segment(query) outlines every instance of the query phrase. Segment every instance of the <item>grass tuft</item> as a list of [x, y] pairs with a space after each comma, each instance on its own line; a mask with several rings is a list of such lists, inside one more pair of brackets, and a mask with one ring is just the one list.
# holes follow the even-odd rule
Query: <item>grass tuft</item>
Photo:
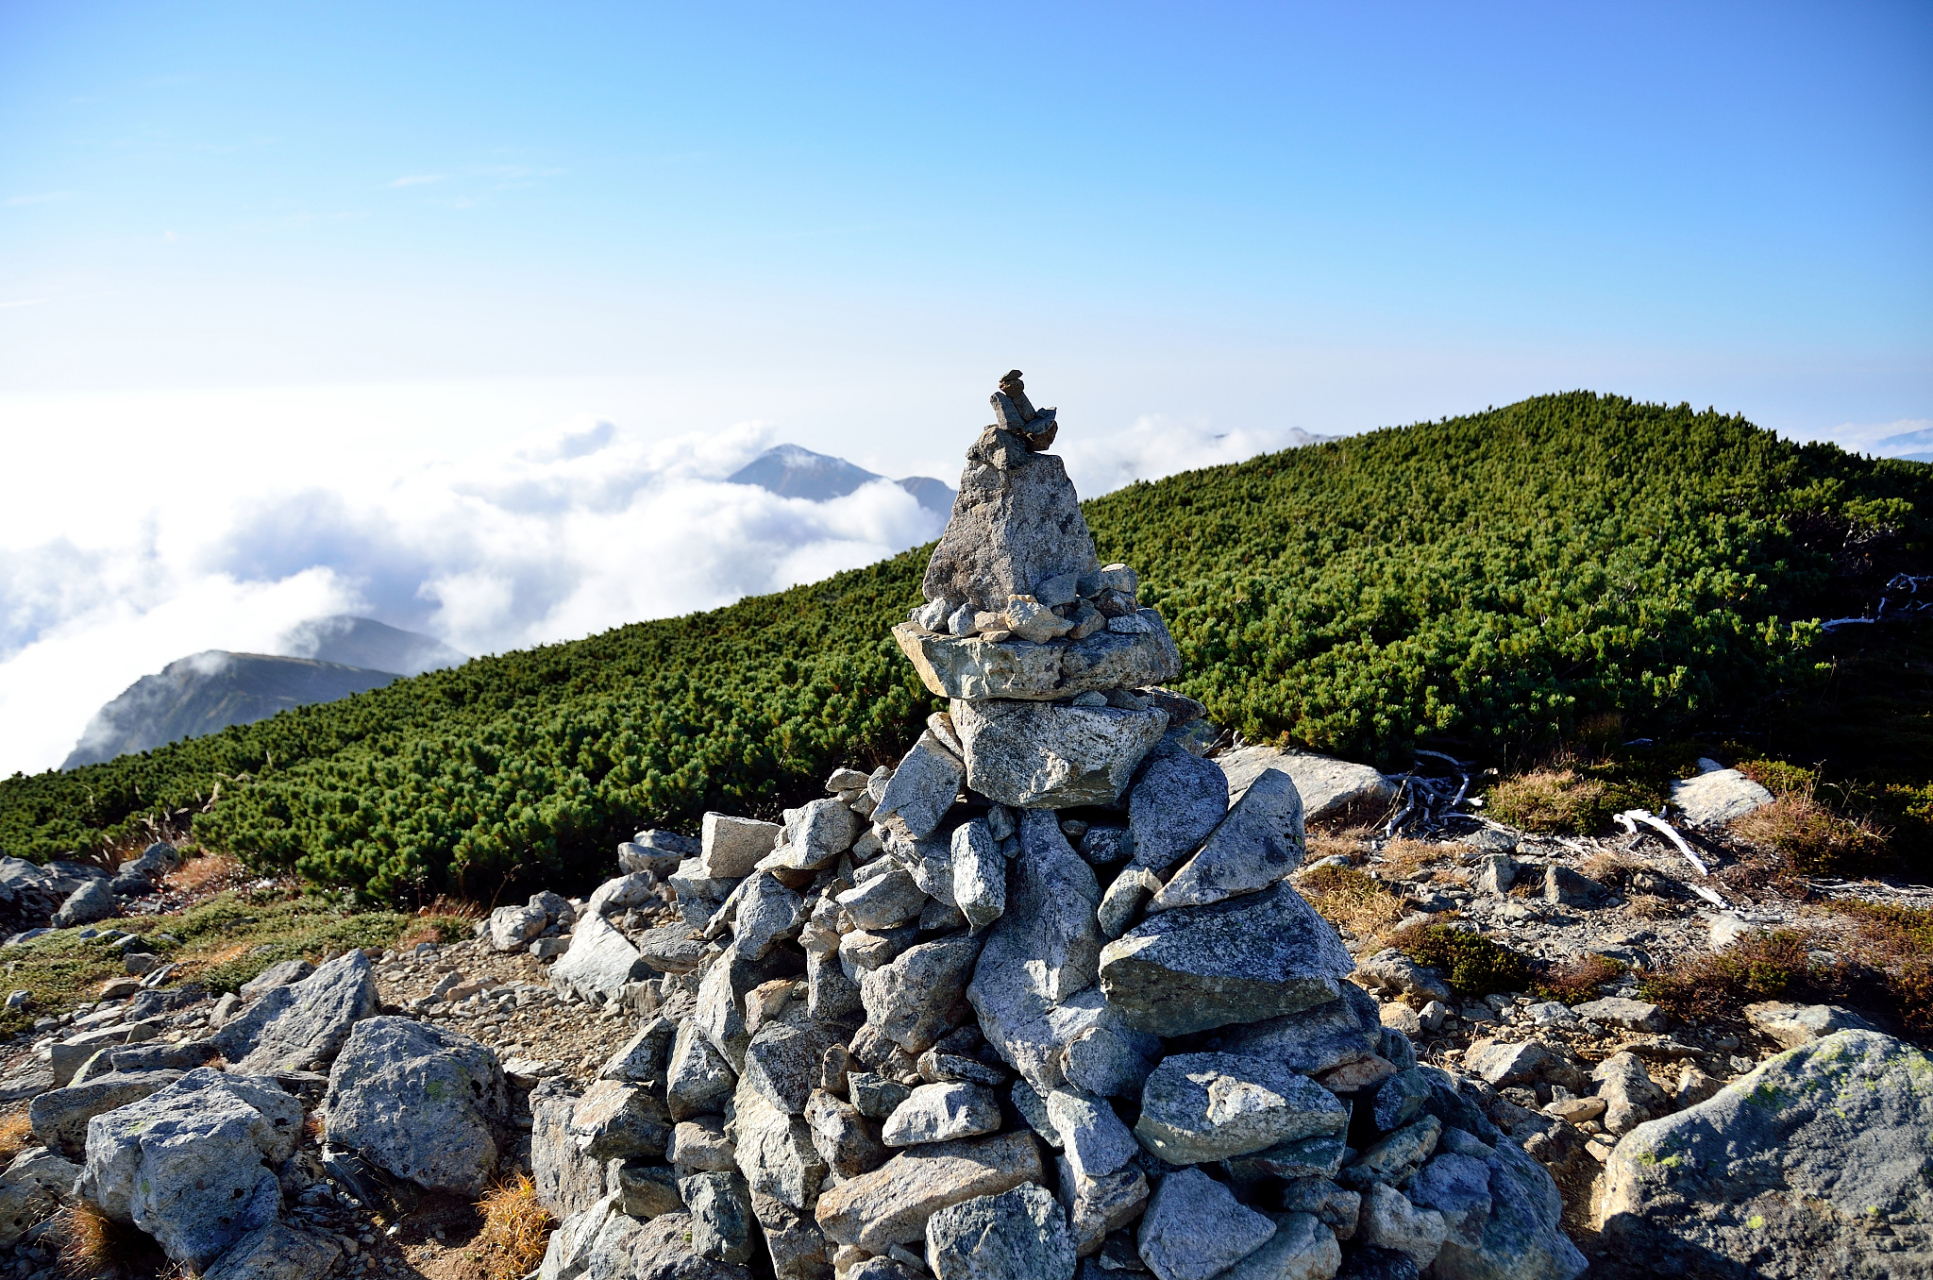
[[550, 1217], [539, 1202], [530, 1176], [520, 1174], [496, 1185], [476, 1205], [485, 1222], [475, 1242], [485, 1280], [515, 1280], [537, 1269], [544, 1256], [551, 1223]]
[[1333, 925], [1363, 939], [1376, 940], [1406, 915], [1402, 899], [1379, 880], [1358, 869], [1320, 865], [1299, 876], [1297, 889], [1316, 911]]
[[1780, 794], [1774, 802], [1734, 820], [1730, 829], [1742, 838], [1775, 851], [1792, 871], [1804, 875], [1854, 875], [1877, 869], [1889, 852], [1886, 836], [1867, 824], [1840, 816], [1816, 799], [1810, 787]]
[[0, 1166], [4, 1166], [28, 1146], [32, 1145], [30, 1120], [23, 1103], [23, 1110], [0, 1118]]
[[64, 1274], [77, 1280], [132, 1280], [136, 1277], [157, 1274], [168, 1262], [153, 1239], [135, 1227], [112, 1220], [96, 1205], [83, 1199], [59, 1211], [57, 1225], [50, 1235], [60, 1242], [59, 1265]]

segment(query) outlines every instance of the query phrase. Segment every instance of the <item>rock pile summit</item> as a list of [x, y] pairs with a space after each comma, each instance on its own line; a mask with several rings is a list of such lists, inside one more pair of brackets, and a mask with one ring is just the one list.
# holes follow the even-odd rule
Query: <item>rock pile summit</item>
[[[707, 814], [698, 850], [668, 875], [679, 908], [706, 948], [654, 984], [653, 1013], [617, 1067], [585, 1091], [548, 1081], [532, 1096], [539, 1190], [563, 1220], [542, 1271], [547, 1280], [634, 1273], [684, 1240], [711, 1265], [677, 1275], [736, 1276], [761, 1255], [781, 1278], [1040, 1280], [1152, 1275], [1162, 1280], [1321, 1280], [1334, 1275], [1569, 1279], [1585, 1262], [1559, 1228], [1560, 1197], [1549, 1175], [1485, 1118], [1455, 1076], [1419, 1063], [1403, 1032], [1383, 1027], [1376, 1001], [1345, 980], [1355, 966], [1336, 934], [1286, 882], [1304, 856], [1303, 802], [1279, 768], [1229, 773], [1208, 757], [1204, 707], [1161, 686], [1181, 674], [1176, 646], [1127, 565], [1100, 563], [1062, 460], [1044, 451], [1058, 431], [1053, 409], [1034, 409], [1015, 370], [992, 398], [997, 420], [971, 445], [952, 516], [924, 576], [925, 601], [893, 635], [931, 692], [950, 700], [896, 767], [834, 773], [825, 796], [785, 813], [782, 825]], [[577, 928], [557, 978], [617, 996], [645, 957], [615, 933]]]

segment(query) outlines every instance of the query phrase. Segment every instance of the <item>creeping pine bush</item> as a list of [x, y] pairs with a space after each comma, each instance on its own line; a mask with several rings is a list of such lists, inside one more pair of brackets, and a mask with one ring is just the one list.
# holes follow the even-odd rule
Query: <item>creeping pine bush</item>
[[1525, 956], [1489, 938], [1442, 924], [1416, 924], [1398, 930], [1389, 936], [1388, 943], [1416, 963], [1440, 970], [1455, 993], [1467, 997], [1526, 990], [1530, 984], [1530, 966]]
[[[1453, 739], [1463, 753], [1496, 756], [1562, 740], [1571, 727], [1687, 716], [1766, 693], [1807, 666], [1813, 605], [1832, 563], [1795, 533], [1802, 517], [1923, 532], [1933, 501], [1933, 469], [1784, 442], [1738, 418], [1576, 392], [1133, 485], [1084, 504], [1100, 555], [1140, 570], [1143, 600], [1164, 612], [1184, 658], [1182, 688], [1251, 741], [1278, 740], [1392, 766], [1424, 739]], [[35, 858], [130, 838], [146, 819], [192, 817], [197, 839], [248, 861], [416, 905], [444, 892], [489, 900], [516, 877], [559, 883], [603, 870], [613, 844], [644, 824], [691, 828], [707, 807], [765, 814], [812, 794], [831, 767], [896, 759], [935, 706], [887, 635], [916, 602], [927, 547], [857, 571], [705, 613], [627, 626], [589, 639], [494, 657], [105, 764], [0, 782], [0, 849]]]

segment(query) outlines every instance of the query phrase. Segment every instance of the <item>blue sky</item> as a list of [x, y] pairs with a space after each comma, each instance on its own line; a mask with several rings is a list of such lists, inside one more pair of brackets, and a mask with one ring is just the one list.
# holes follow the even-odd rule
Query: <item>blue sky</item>
[[[1737, 411], [1774, 430], [1868, 447], [1933, 429], [1933, 7], [1922, 4], [735, 6], [420, 4], [0, 3], [0, 436], [32, 482], [0, 509], [0, 720], [27, 718], [22, 681], [103, 702], [57, 668], [20, 666], [29, 652], [124, 650], [128, 680], [195, 645], [243, 648], [305, 608], [356, 607], [482, 650], [707, 604], [790, 573], [856, 563], [912, 533], [897, 509], [798, 534], [835, 549], [700, 585], [660, 583], [606, 616], [516, 594], [533, 575], [608, 584], [624, 565], [526, 564], [493, 587], [488, 547], [433, 565], [415, 514], [515, 485], [564, 483], [545, 448], [598, 419], [616, 424], [609, 474], [700, 484], [759, 444], [788, 439], [892, 475], [954, 475], [996, 374], [1018, 364], [1041, 402], [1060, 404], [1073, 475], [1086, 489], [1287, 442], [1287, 431], [1354, 432], [1577, 387]], [[234, 548], [266, 533], [264, 510], [306, 512], [311, 563]], [[157, 621], [192, 598], [201, 626]], [[377, 591], [402, 564], [416, 594]], [[727, 539], [693, 563], [751, 555]]]

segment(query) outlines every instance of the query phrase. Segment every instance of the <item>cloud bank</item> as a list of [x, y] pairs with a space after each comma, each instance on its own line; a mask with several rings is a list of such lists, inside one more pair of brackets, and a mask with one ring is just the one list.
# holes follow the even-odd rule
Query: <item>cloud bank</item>
[[[938, 535], [943, 521], [890, 480], [820, 503], [722, 480], [778, 439], [772, 428], [756, 424], [650, 442], [598, 420], [583, 419], [462, 461], [423, 460], [349, 478], [340, 458], [305, 468], [290, 457], [239, 462], [129, 519], [75, 522], [60, 536], [0, 549], [0, 774], [54, 767], [72, 748], [92, 713], [140, 677], [197, 651], [291, 652], [286, 634], [300, 622], [326, 614], [354, 613], [429, 634], [474, 655], [585, 636], [626, 622], [702, 610], [870, 563]], [[1123, 431], [1074, 435], [1061, 450], [1083, 495], [1307, 441], [1301, 432], [1213, 431], [1204, 424], [1145, 417]], [[951, 485], [958, 472], [925, 467]]]

